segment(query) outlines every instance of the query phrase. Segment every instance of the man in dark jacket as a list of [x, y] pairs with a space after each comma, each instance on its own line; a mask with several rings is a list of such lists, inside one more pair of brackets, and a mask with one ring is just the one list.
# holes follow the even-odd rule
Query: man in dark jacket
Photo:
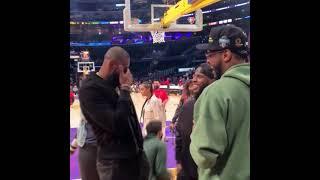
[[176, 141], [176, 155], [178, 174], [178, 180], [197, 180], [198, 178], [197, 167], [191, 156], [189, 150], [189, 146], [191, 141], [190, 139], [190, 135], [192, 131], [193, 121], [193, 110], [195, 102], [197, 97], [199, 97], [204, 88], [213, 82], [215, 77], [213, 70], [207, 63], [202, 63], [196, 70], [193, 76], [192, 82], [191, 87], [192, 85], [192, 96], [190, 96], [186, 102], [182, 107], [181, 112], [179, 116], [179, 121], [177, 122]]
[[101, 180], [110, 180], [127, 179], [144, 180], [148, 178], [149, 170], [148, 162], [143, 149], [143, 140], [137, 116], [130, 94], [130, 87], [132, 83], [132, 75], [129, 69], [130, 61], [129, 55], [125, 50], [120, 47], [111, 47], [105, 55], [103, 64], [100, 69], [96, 74], [91, 74], [83, 83], [79, 93], [80, 106], [84, 116], [88, 122], [92, 127], [97, 140], [97, 170]]

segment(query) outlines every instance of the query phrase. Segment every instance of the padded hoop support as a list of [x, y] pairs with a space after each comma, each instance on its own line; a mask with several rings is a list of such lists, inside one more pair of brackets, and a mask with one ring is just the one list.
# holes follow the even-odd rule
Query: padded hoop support
[[[149, 32], [153, 31], [164, 32], [195, 32], [202, 31], [203, 29], [203, 17], [202, 10], [200, 9], [196, 11], [195, 12], [195, 17], [196, 19], [195, 24], [179, 24], [173, 23], [167, 28], [163, 28], [160, 23], [161, 22], [154, 22], [152, 18], [151, 20], [151, 24], [133, 24], [131, 20], [131, 10], [130, 6], [131, 6], [130, 0], [125, 0], [125, 7], [123, 10], [124, 26], [124, 30], [130, 32]], [[153, 8], [156, 7], [168, 7], [171, 5], [167, 5], [159, 4], [161, 5], [153, 4], [151, 9], [151, 13], [153, 12]]]

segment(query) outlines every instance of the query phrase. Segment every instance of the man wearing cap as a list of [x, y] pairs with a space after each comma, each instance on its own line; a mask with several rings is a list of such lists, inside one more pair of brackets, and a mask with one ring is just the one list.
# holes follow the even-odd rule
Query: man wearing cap
[[191, 134], [190, 154], [198, 167], [199, 179], [240, 180], [250, 180], [250, 65], [245, 62], [248, 56], [247, 37], [243, 30], [233, 25], [226, 25], [211, 29], [208, 44], [197, 45], [197, 49], [206, 50], [207, 63], [213, 68], [216, 73], [218, 80], [205, 88], [196, 102], [194, 109], [194, 128]]

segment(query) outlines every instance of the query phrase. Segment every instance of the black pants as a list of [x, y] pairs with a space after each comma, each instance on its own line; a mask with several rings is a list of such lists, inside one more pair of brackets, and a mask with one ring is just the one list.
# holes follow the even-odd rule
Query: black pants
[[99, 180], [99, 178], [96, 166], [97, 148], [95, 145], [86, 144], [81, 148], [79, 148], [79, 157], [78, 155], [79, 160], [80, 172], [81, 180]]
[[177, 176], [177, 180], [196, 180], [199, 178], [193, 177], [192, 177], [188, 174], [182, 170], [181, 170], [179, 174]]
[[144, 152], [142, 154], [134, 158], [128, 159], [122, 159], [102, 160], [98, 160], [97, 163], [97, 168], [100, 179], [101, 180], [148, 180], [149, 170], [150, 169], [147, 158]]

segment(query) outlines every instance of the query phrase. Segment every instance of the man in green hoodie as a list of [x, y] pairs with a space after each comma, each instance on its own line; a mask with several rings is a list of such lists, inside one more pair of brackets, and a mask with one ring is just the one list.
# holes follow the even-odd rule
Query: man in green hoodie
[[245, 62], [248, 56], [247, 37], [243, 30], [233, 25], [226, 25], [212, 28], [209, 37], [209, 43], [197, 45], [197, 49], [206, 50], [207, 63], [215, 70], [218, 80], [206, 87], [196, 102], [194, 109], [194, 128], [191, 135], [190, 153], [198, 167], [199, 180], [250, 180], [250, 65]]

